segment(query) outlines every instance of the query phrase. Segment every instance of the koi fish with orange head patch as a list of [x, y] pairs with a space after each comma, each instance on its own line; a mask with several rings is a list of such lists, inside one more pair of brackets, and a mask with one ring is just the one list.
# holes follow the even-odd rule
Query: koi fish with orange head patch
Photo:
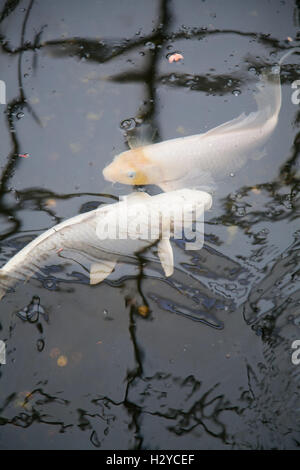
[[[260, 81], [257, 85], [258, 90], [254, 97], [257, 104], [257, 110], [247, 115], [243, 113], [239, 116], [202, 134], [168, 140], [162, 142], [131, 149], [116, 156], [112, 163], [103, 170], [104, 177], [110, 181], [133, 185], [156, 184], [164, 191], [172, 191], [187, 187], [207, 190], [207, 187], [213, 186], [215, 181], [236, 170], [240, 169], [249, 158], [258, 159], [265, 155], [262, 147], [268, 139], [276, 127], [281, 104], [280, 65], [266, 69], [262, 74]], [[281, 60], [288, 55], [293, 51], [289, 51]]]

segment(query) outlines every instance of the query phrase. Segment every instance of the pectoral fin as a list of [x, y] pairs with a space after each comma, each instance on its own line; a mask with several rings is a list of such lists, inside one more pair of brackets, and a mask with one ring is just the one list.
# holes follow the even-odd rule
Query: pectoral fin
[[172, 275], [174, 271], [174, 264], [173, 251], [169, 239], [161, 239], [158, 244], [158, 255], [160, 260], [166, 276], [168, 277]]
[[112, 261], [103, 260], [102, 262], [92, 263], [90, 270], [90, 284], [93, 285], [97, 284], [101, 282], [113, 271], [116, 264], [116, 260]]
[[150, 125], [145, 125], [145, 123], [144, 122], [143, 126], [136, 128], [132, 131], [127, 132], [127, 142], [130, 148], [133, 149], [153, 144], [153, 142], [155, 135], [157, 131]]

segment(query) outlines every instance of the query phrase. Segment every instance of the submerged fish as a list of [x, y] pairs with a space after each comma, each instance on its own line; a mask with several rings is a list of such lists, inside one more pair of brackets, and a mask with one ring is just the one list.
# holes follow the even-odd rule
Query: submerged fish
[[[201, 214], [212, 206], [212, 197], [206, 192], [185, 189], [150, 197], [147, 193], [135, 192], [127, 196], [123, 200], [74, 217], [53, 227], [35, 239], [25, 247], [0, 269], [0, 299], [4, 296], [7, 290], [12, 287], [19, 281], [26, 281], [42, 268], [54, 255], [64, 262], [75, 262], [88, 267], [90, 278], [90, 284], [98, 284], [112, 272], [118, 260], [122, 260], [133, 263], [137, 255], [142, 253], [157, 242], [157, 252], [166, 276], [172, 275], [174, 267], [172, 248], [170, 242], [170, 220], [164, 216], [170, 206], [182, 209], [184, 214], [191, 211], [191, 207], [201, 210]], [[158, 216], [149, 222], [149, 213]], [[151, 232], [147, 231], [151, 222]]]
[[242, 167], [249, 158], [259, 159], [264, 154], [262, 147], [276, 127], [281, 104], [280, 66], [275, 66], [262, 73], [260, 81], [257, 85], [258, 90], [254, 96], [257, 103], [257, 110], [246, 116], [244, 112], [236, 118], [214, 128], [205, 133], [186, 137], [173, 139], [150, 145], [141, 146], [124, 152], [115, 157], [112, 163], [103, 170], [104, 178], [110, 181], [134, 185], [155, 184], [165, 191], [169, 191], [185, 187], [204, 188], [210, 187], [219, 178]]

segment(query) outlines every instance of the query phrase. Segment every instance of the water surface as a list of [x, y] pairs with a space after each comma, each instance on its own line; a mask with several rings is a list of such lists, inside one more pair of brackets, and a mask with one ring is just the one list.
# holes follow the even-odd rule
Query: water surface
[[[6, 342], [7, 363], [0, 366], [0, 449], [46, 448], [93, 449], [298, 449], [300, 443], [299, 402], [300, 367], [291, 362], [293, 340], [300, 339], [299, 240], [299, 106], [292, 103], [292, 83], [299, 78], [299, 55], [293, 54], [283, 65], [281, 75], [283, 100], [278, 124], [267, 145], [264, 159], [251, 161], [237, 173], [226, 173], [212, 210], [206, 214], [205, 245], [201, 251], [186, 252], [181, 241], [172, 242], [175, 255], [175, 274], [166, 280], [159, 263], [137, 260], [135, 266], [118, 265], [116, 271], [100, 285], [91, 287], [86, 276], [76, 268], [68, 280], [50, 269], [5, 297], [0, 305], [0, 339]], [[115, 155], [127, 149], [127, 133], [148, 131], [155, 141], [199, 133], [257, 107], [252, 96], [262, 67], [275, 64], [286, 51], [298, 44], [299, 14], [298, 1], [263, 1], [237, 2], [161, 0], [153, 1], [88, 0], [35, 1], [2, 0], [0, 18], [0, 79], [6, 81], [7, 105], [0, 104], [0, 267], [33, 238], [60, 221], [115, 200], [132, 188], [104, 181], [101, 171]], [[167, 58], [171, 52], [180, 52], [185, 60], [170, 65]], [[158, 188], [150, 187], [150, 194], [158, 193]]]

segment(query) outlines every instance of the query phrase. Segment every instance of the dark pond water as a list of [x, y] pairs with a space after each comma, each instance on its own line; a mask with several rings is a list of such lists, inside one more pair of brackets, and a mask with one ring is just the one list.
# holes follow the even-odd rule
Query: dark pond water
[[[292, 363], [292, 341], [300, 340], [299, 203], [299, 105], [292, 103], [292, 83], [299, 78], [299, 55], [293, 53], [281, 67], [282, 106], [277, 127], [268, 142], [266, 156], [258, 161], [249, 161], [238, 173], [225, 172], [221, 192], [215, 196], [213, 209], [206, 214], [205, 245], [201, 251], [186, 252], [179, 242], [172, 242], [175, 255], [175, 274], [166, 279], [159, 263], [121, 265], [100, 285], [90, 287], [86, 276], [76, 271], [71, 279], [62, 279], [53, 271], [20, 286], [0, 302], [0, 338], [6, 344], [6, 364], [0, 365], [0, 448], [161, 449], [294, 449], [300, 446], [300, 365]], [[115, 155], [127, 149], [127, 127], [150, 128], [156, 141], [199, 133], [255, 108], [253, 93], [261, 67], [276, 63], [286, 51], [298, 45], [299, 2], [270, 0], [232, 1], [132, 0], [92, 1], [1, 0], [0, 22], [0, 79], [6, 83], [6, 104], [0, 104], [0, 267], [33, 238], [60, 221], [103, 204], [112, 203], [131, 188], [105, 181], [101, 171]], [[180, 52], [185, 60], [170, 64], [167, 58], [171, 52]]]

